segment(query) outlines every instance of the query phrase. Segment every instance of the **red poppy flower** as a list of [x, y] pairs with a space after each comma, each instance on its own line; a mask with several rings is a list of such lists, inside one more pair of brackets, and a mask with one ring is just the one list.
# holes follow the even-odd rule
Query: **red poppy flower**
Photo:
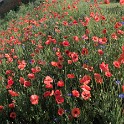
[[61, 55], [60, 57], [59, 55], [58, 60], [60, 63], [64, 61], [63, 57]]
[[124, 92], [124, 85], [122, 85], [122, 92]]
[[90, 18], [87, 16], [85, 17], [84, 18], [87, 24], [90, 22]]
[[46, 76], [44, 80], [44, 84], [49, 84], [53, 82], [53, 80], [50, 76]]
[[79, 40], [78, 36], [74, 36], [73, 38], [77, 43]]
[[111, 36], [112, 39], [117, 40], [118, 36], [117, 37], [116, 33], [112, 33]]
[[100, 74], [96, 73], [94, 73], [94, 77], [96, 82], [101, 84], [103, 81], [103, 79], [102, 79]]
[[80, 115], [80, 109], [78, 108], [73, 108], [71, 111], [71, 113], [74, 118], [78, 118]]
[[12, 86], [14, 83], [13, 79], [9, 79], [7, 83], [8, 83], [8, 85]]
[[73, 62], [77, 62], [78, 60], [78, 54], [74, 52], [72, 52], [70, 56]]
[[87, 64], [83, 64], [82, 67], [83, 69], [88, 70], [89, 66]]
[[4, 106], [0, 105], [0, 113], [4, 108]]
[[24, 81], [24, 87], [30, 87], [31, 86], [31, 82], [29, 81]]
[[11, 118], [15, 119], [16, 117], [16, 113], [15, 112], [11, 112], [10, 114], [10, 118]]
[[[46, 65], [46, 61], [41, 60], [37, 60], [37, 63], [41, 65]], [[39, 68], [40, 70], [37, 72], [41, 71], [40, 67]], [[37, 67], [36, 68], [37, 70]]]
[[105, 75], [108, 77], [111, 77], [112, 76], [111, 72], [107, 71], [106, 73], [105, 71]]
[[54, 95], [57, 96], [61, 96], [62, 94], [60, 90], [55, 90], [55, 91]]
[[91, 66], [88, 66], [88, 71], [93, 71], [95, 69]]
[[73, 74], [67, 74], [67, 77], [71, 79], [75, 78], [75, 75]]
[[105, 5], [106, 4], [109, 4], [110, 2], [110, 0], [104, 0]]
[[28, 74], [28, 76], [29, 79], [34, 79], [35, 77], [36, 76], [32, 73]]
[[25, 79], [22, 77], [21, 76], [19, 80], [20, 84], [24, 84]]
[[61, 56], [62, 56], [61, 52], [56, 52], [56, 56], [60, 57]]
[[98, 42], [99, 38], [97, 36], [93, 36], [92, 39], [94, 42]]
[[38, 104], [39, 98], [39, 96], [37, 95], [32, 95], [31, 94], [30, 99], [31, 104], [35, 105]]
[[58, 1], [56, 0], [52, 0], [52, 3], [56, 3]]
[[14, 103], [10, 103], [9, 106], [9, 108], [14, 108], [15, 106], [15, 104]]
[[11, 85], [7, 85], [6, 88], [7, 89], [11, 89]]
[[67, 41], [63, 41], [62, 44], [65, 48], [66, 47], [70, 46], [70, 43]]
[[114, 61], [113, 64], [116, 68], [120, 68], [120, 62], [116, 61]]
[[90, 30], [88, 29], [86, 29], [85, 32], [86, 35], [90, 34]]
[[19, 63], [18, 67], [20, 70], [24, 70], [25, 66], [26, 68], [26, 64], [25, 60], [21, 60], [23, 61], [18, 61], [18, 65]]
[[89, 24], [85, 22], [81, 22], [81, 23], [83, 26], [87, 26]]
[[101, 65], [100, 63], [100, 69], [104, 72], [105, 72], [109, 71], [108, 64], [105, 64], [103, 61]]
[[62, 63], [61, 62], [57, 62], [57, 67], [58, 69], [62, 69], [63, 67]]
[[122, 53], [118, 59], [118, 62], [121, 62], [119, 63], [124, 64], [124, 53]]
[[98, 53], [99, 55], [103, 55], [104, 54], [103, 50], [99, 49], [98, 48]]
[[122, 16], [122, 20], [124, 21], [124, 16]]
[[102, 31], [103, 34], [106, 34], [107, 32], [106, 28], [105, 30], [104, 28]]
[[68, 22], [66, 21], [64, 21], [62, 22], [64, 26], [68, 26]]
[[58, 115], [62, 116], [64, 114], [65, 110], [61, 108], [59, 108], [58, 111]]
[[123, 35], [124, 33], [124, 31], [120, 30], [117, 30], [117, 34], [119, 35]]
[[63, 97], [58, 95], [58, 96], [55, 97], [57, 104], [62, 104], [64, 102], [64, 98]]
[[47, 84], [46, 83], [45, 88], [50, 89], [54, 88], [53, 87], [53, 85], [51, 84]]
[[85, 84], [89, 84], [89, 83], [91, 79], [92, 78], [88, 75], [86, 75], [82, 77], [79, 81], [82, 85], [82, 83]]
[[56, 39], [51, 39], [51, 42], [54, 44], [56, 44], [57, 40], [56, 42]]
[[72, 60], [68, 60], [68, 64], [72, 64], [73, 63]]
[[9, 94], [14, 97], [18, 96], [20, 95], [16, 92], [12, 90], [8, 90]]
[[36, 68], [31, 68], [32, 73], [37, 73], [37, 72]]
[[116, 22], [115, 26], [113, 27], [117, 29], [118, 28], [122, 27], [122, 24], [120, 22]]
[[85, 91], [82, 92], [81, 95], [84, 100], [88, 100], [91, 96], [90, 91], [85, 90]]
[[50, 94], [50, 91], [45, 91], [47, 92], [44, 92], [43, 96], [46, 97], [50, 96], [51, 92]]
[[63, 87], [64, 86], [64, 82], [61, 80], [57, 82], [57, 86], [59, 87]]
[[[38, 66], [35, 67], [36, 70], [36, 72], [40, 72], [41, 71], [41, 67]], [[44, 64], [42, 63], [42, 64]], [[43, 62], [43, 61], [42, 61]], [[45, 62], [45, 61], [44, 62]]]
[[102, 44], [106, 44], [107, 42], [107, 38], [105, 37], [101, 38], [99, 38], [99, 43]]
[[8, 75], [12, 73], [12, 70], [6, 70], [6, 75]]
[[72, 93], [73, 96], [75, 97], [79, 97], [80, 95], [78, 91], [77, 90], [73, 90]]
[[94, 12], [90, 12], [90, 17], [94, 18], [93, 17], [95, 16]]
[[69, 57], [70, 51], [69, 50], [65, 50], [66, 55], [68, 55]]
[[90, 91], [92, 89], [87, 85], [81, 85], [80, 88], [85, 91]]
[[77, 25], [78, 23], [75, 19], [73, 22], [74, 25]]
[[85, 33], [82, 37], [82, 39], [87, 40], [88, 40], [88, 37]]
[[81, 50], [82, 55], [87, 55], [88, 53], [88, 49], [86, 48], [82, 48], [82, 52]]
[[47, 40], [45, 43], [46, 45], [50, 45], [51, 41], [52, 40]]
[[52, 66], [56, 67], [57, 66], [57, 62], [52, 61], [51, 64]]
[[98, 22], [100, 21], [100, 18], [97, 14], [94, 18], [95, 21]]
[[106, 17], [103, 15], [101, 15], [101, 19], [104, 20], [106, 20]]

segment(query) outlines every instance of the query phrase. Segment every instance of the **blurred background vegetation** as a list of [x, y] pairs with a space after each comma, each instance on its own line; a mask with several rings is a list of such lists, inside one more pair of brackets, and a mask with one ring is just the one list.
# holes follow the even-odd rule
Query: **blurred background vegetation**
[[[4, 17], [5, 14], [11, 10], [18, 10], [19, 5], [22, 3], [26, 4], [30, 2], [34, 2], [36, 0], [2, 0], [4, 1], [0, 3], [0, 17]], [[21, 2], [21, 3], [20, 4], [20, 2]]]
[[[2, 0], [4, 1], [0, 3], [0, 17], [4, 17], [5, 14], [11, 10], [18, 10], [20, 3], [20, 2], [24, 4], [28, 4], [26, 3], [37, 1], [35, 0]], [[121, 0], [110, 0], [110, 2], [118, 2]], [[105, 0], [98, 0], [98, 2], [102, 2]], [[95, 0], [91, 0], [92, 2]]]

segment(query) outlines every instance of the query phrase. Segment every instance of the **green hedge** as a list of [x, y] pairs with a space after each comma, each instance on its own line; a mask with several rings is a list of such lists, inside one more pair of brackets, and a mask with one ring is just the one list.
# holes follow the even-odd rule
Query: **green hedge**
[[[0, 6], [0, 16], [2, 16], [3, 18], [4, 14], [5, 14], [11, 10], [17, 10], [19, 5], [20, 5], [19, 0], [4, 0], [4, 1]], [[23, 3], [26, 4], [30, 2], [34, 2], [36, 0], [20, 0], [22, 4]]]

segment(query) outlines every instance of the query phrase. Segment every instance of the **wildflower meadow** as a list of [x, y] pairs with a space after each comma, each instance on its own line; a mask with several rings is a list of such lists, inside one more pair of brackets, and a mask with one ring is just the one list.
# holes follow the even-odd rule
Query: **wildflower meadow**
[[56, 0], [37, 0], [33, 3], [26, 5], [22, 4], [19, 8], [18, 12], [10, 11], [3, 20], [0, 21], [1, 25], [0, 26], [0, 124], [124, 124], [124, 1], [122, 0], [117, 3], [113, 3], [109, 0]]

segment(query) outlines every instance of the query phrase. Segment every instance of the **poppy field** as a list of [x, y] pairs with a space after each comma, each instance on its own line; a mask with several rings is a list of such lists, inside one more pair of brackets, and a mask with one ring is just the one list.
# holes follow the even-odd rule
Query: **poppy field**
[[[95, 0], [91, 3], [90, 0], [45, 0], [44, 2], [41, 0], [36, 0], [37, 4], [35, 7], [30, 3], [29, 9], [24, 9], [24, 5], [20, 6], [20, 9], [17, 15], [13, 14], [14, 19], [9, 19], [5, 25], [1, 25], [0, 32], [0, 123], [3, 124], [124, 124], [124, 6], [124, 2], [113, 4], [115, 3], [98, 2]], [[110, 7], [114, 4], [116, 6]]]

